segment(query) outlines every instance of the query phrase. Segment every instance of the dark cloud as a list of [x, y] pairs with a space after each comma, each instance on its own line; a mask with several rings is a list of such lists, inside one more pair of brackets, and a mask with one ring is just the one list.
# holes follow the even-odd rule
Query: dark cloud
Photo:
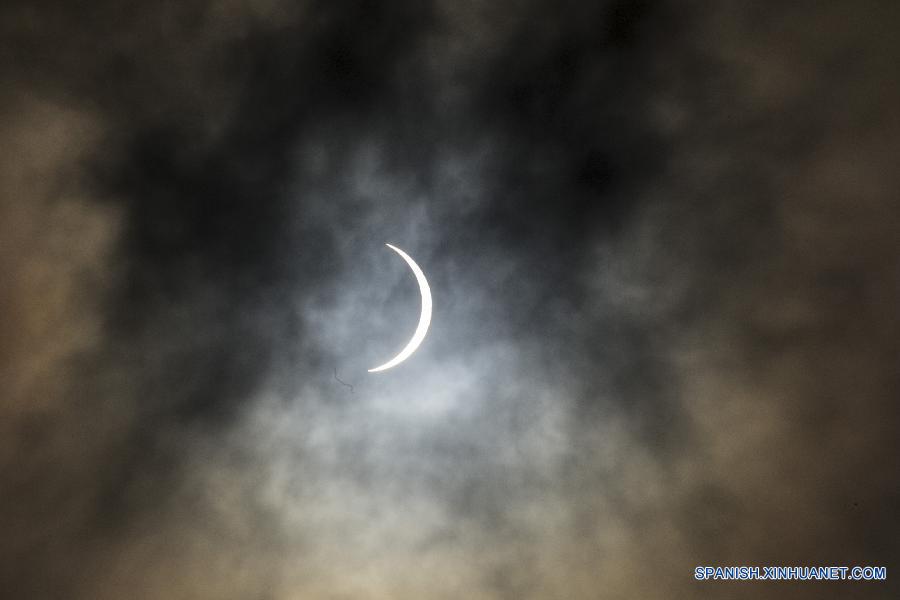
[[[892, 598], [896, 584], [719, 585], [693, 581], [693, 567], [705, 564], [896, 565], [898, 380], [900, 215], [895, 201], [897, 140], [896, 8], [888, 2], [802, 4], [619, 2], [300, 2], [224, 0], [165, 4], [9, 2], [0, 10], [0, 68], [8, 85], [0, 96], [0, 238], [1, 242], [0, 380], [4, 390], [0, 433], [0, 589], [21, 598], [517, 598], [822, 597]], [[415, 325], [416, 286], [384, 241], [402, 246], [424, 267], [434, 292], [435, 316], [427, 341], [402, 368], [374, 376], [364, 371], [398, 349]]]

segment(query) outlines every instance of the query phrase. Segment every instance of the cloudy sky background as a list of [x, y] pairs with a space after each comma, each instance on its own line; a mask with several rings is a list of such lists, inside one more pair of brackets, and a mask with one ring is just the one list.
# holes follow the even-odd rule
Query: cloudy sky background
[[[594, 599], [895, 597], [898, 559], [900, 344], [900, 150], [899, 6], [893, 2], [482, 2], [221, 1], [68, 3], [9, 1], [0, 10], [0, 308], [0, 587], [15, 598], [132, 599]], [[884, 583], [695, 583], [695, 565], [887, 565]], [[397, 353], [415, 327], [420, 302], [414, 279], [385, 241], [407, 250], [429, 275], [435, 315], [426, 342], [402, 367], [373, 376], [365, 371]]]

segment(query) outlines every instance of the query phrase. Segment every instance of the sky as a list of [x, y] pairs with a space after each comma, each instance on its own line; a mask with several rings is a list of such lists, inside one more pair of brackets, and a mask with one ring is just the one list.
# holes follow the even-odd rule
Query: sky
[[[887, 0], [794, 2], [501, 0], [186, 0], [182, 2], [7, 0], [0, 13], [0, 590], [19, 599], [407, 600], [897, 598], [900, 551], [900, 313], [900, 116], [900, 4]], [[884, 582], [696, 582], [695, 566], [886, 566]], [[387, 372], [367, 373], [400, 351], [416, 327], [421, 297], [408, 267], [385, 243], [408, 251], [429, 278], [435, 308], [426, 340], [408, 360]]]

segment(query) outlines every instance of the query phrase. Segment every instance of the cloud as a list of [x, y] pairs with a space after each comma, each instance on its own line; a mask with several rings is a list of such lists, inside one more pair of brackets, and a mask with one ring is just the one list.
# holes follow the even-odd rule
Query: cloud
[[[0, 156], [4, 290], [0, 356], [5, 398], [2, 405], [0, 587], [28, 598], [579, 598], [758, 597], [759, 585], [710, 587], [691, 579], [698, 564], [887, 564], [896, 562], [896, 479], [889, 452], [896, 429], [897, 287], [896, 130], [896, 46], [884, 29], [896, 9], [873, 1], [863, 7], [637, 3], [369, 3], [191, 2], [170, 7], [112, 5], [76, 11], [48, 2], [4, 7], [2, 71], [16, 85], [0, 99], [7, 148]], [[395, 353], [415, 326], [417, 286], [385, 241], [406, 249], [426, 271], [434, 294], [435, 316], [427, 341], [403, 367], [371, 377], [364, 370]], [[764, 588], [765, 596], [822, 596], [818, 586]], [[890, 584], [848, 590], [877, 597]]]

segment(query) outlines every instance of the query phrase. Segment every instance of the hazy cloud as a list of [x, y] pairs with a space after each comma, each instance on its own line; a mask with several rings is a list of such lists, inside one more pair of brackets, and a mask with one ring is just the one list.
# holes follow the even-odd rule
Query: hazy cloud
[[[693, 567], [707, 564], [896, 565], [900, 258], [897, 156], [896, 7], [874, 1], [854, 4], [576, 2], [276, 2], [102, 3], [75, 9], [56, 2], [8, 3], [0, 12], [0, 68], [9, 85], [0, 97], [0, 239], [3, 243], [0, 336], [0, 528], [0, 587], [21, 598], [534, 598], [809, 597], [892, 598], [896, 584], [719, 585], [693, 581]], [[387, 241], [406, 249], [427, 272], [434, 295], [434, 319], [427, 341], [402, 368], [374, 376], [365, 372], [397, 351], [415, 326], [419, 298], [405, 265], [382, 245]]]

